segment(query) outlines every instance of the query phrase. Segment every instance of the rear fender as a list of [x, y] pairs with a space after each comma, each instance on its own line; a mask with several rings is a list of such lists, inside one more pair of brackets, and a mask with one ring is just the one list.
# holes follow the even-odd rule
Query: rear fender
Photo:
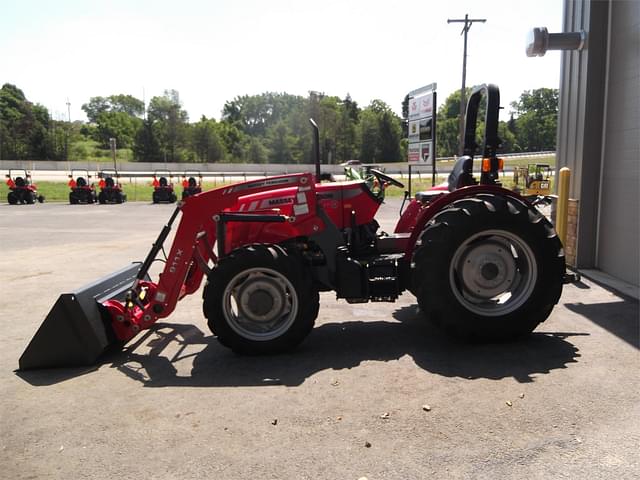
[[525, 199], [516, 193], [498, 186], [488, 185], [475, 185], [461, 188], [440, 197], [427, 206], [421, 209], [416, 215], [415, 225], [411, 231], [411, 235], [405, 250], [405, 260], [410, 261], [414, 251], [416, 243], [427, 223], [430, 220], [438, 213], [452, 203], [459, 199], [473, 197], [479, 194], [486, 193], [508, 197], [527, 203]]

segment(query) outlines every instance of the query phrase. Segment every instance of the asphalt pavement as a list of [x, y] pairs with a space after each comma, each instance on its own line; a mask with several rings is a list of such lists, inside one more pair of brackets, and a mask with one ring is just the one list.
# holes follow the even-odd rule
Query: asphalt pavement
[[[217, 343], [202, 315], [200, 292], [183, 299], [172, 315], [135, 339], [124, 351], [107, 357], [93, 368], [16, 372], [19, 356], [60, 293], [70, 291], [135, 260], [142, 260], [174, 207], [136, 202], [117, 206], [46, 204], [18, 206], [0, 205], [0, 309], [4, 330], [0, 361], [0, 470], [6, 479], [136, 478], [175, 479], [206, 478], [339, 479], [512, 478], [631, 479], [640, 477], [640, 381], [638, 304], [587, 280], [567, 286], [551, 317], [527, 339], [508, 344], [466, 345], [448, 339], [421, 317], [414, 297], [405, 292], [395, 303], [349, 305], [330, 292], [321, 294], [321, 308], [314, 330], [296, 352], [270, 357], [239, 357]], [[391, 231], [401, 204], [394, 198], [382, 207], [379, 218], [383, 228]]]

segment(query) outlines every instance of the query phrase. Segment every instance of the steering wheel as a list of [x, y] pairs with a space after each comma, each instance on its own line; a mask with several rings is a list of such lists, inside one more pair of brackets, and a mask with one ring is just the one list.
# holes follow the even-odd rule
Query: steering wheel
[[403, 184], [390, 176], [385, 174], [380, 171], [376, 169], [369, 169], [370, 173], [374, 175], [378, 180], [381, 184], [388, 183], [399, 188], [403, 189], [405, 188], [404, 184]]

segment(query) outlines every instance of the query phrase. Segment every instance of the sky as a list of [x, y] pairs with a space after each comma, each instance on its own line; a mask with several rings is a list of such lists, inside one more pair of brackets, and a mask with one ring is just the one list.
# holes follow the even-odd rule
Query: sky
[[71, 120], [87, 120], [80, 106], [92, 97], [126, 93], [147, 101], [169, 89], [177, 90], [191, 121], [196, 121], [203, 115], [219, 119], [225, 102], [237, 96], [258, 94], [269, 91], [305, 96], [312, 90], [344, 98], [347, 93], [363, 108], [374, 99], [381, 99], [400, 114], [403, 97], [410, 91], [435, 82], [438, 86], [438, 104], [461, 86], [463, 46], [462, 24], [447, 24], [448, 18], [485, 18], [487, 23], [473, 23], [468, 35], [467, 86], [493, 82], [500, 87], [503, 115], [524, 90], [559, 86], [560, 52], [549, 52], [543, 57], [528, 58], [525, 54], [526, 35], [534, 27], [546, 26], [550, 32], [561, 32], [563, 0], [395, 0], [262, 0], [108, 0], [0, 0], [0, 84], [11, 83], [22, 89], [29, 101], [46, 106], [55, 119], [67, 120], [69, 101]]

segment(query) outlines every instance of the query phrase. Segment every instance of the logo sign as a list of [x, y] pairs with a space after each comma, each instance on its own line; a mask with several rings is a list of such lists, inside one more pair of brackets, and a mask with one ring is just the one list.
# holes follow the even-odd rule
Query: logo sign
[[433, 159], [435, 140], [435, 109], [436, 85], [435, 83], [409, 93], [408, 111], [408, 139], [409, 143], [408, 148], [408, 163], [433, 164]]
[[420, 144], [418, 143], [410, 143], [408, 146], [408, 159], [409, 163], [416, 163], [420, 162]]

